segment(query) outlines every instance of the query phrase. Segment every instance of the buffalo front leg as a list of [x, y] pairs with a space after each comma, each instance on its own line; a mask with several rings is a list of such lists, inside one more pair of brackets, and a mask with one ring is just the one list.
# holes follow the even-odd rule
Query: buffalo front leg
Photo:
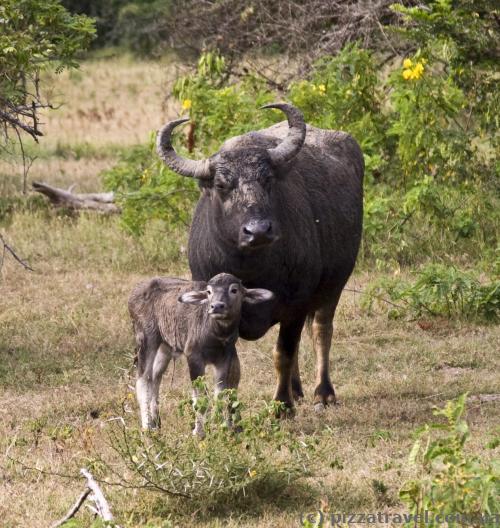
[[292, 394], [295, 401], [301, 400], [304, 396], [300, 375], [299, 366], [299, 351], [300, 339], [296, 346], [296, 351], [295, 351], [292, 372], [291, 384], [292, 386]]
[[315, 312], [312, 327], [312, 339], [316, 357], [316, 385], [314, 395], [314, 405], [316, 410], [321, 411], [327, 404], [336, 404], [336, 398], [334, 389], [330, 379], [329, 368], [329, 357], [333, 331], [333, 319], [337, 302], [334, 306], [322, 307]]
[[296, 357], [298, 354], [298, 347], [303, 326], [306, 318], [302, 317], [290, 323], [280, 323], [280, 329], [277, 343], [274, 350], [274, 362], [277, 373], [277, 386], [274, 399], [284, 404], [288, 409], [293, 410], [293, 404], [292, 377], [296, 365], [298, 375], [298, 363], [296, 363]]

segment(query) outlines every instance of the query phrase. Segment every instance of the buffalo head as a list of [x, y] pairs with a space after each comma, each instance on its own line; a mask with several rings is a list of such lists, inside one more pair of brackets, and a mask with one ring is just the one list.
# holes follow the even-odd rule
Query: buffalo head
[[[197, 178], [211, 201], [211, 213], [216, 222], [218, 233], [224, 240], [242, 251], [252, 250], [268, 246], [280, 237], [280, 227], [275, 214], [276, 206], [274, 202], [276, 181], [281, 167], [294, 158], [301, 149], [305, 139], [306, 128], [302, 113], [293, 106], [281, 103], [267, 105], [262, 108], [276, 108], [282, 110], [288, 118], [289, 130], [288, 135], [278, 145], [268, 149], [245, 140], [242, 146], [236, 143], [233, 149], [230, 145], [206, 160], [191, 160], [180, 157], [172, 147], [171, 135], [174, 128], [188, 120], [184, 118], [167, 123], [158, 133], [157, 144], [158, 153], [167, 166], [182, 176]], [[252, 133], [247, 136], [252, 139]]]

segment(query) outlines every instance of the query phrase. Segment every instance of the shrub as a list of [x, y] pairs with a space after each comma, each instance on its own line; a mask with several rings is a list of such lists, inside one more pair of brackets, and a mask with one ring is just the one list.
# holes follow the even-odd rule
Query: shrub
[[117, 202], [122, 209], [121, 220], [128, 230], [137, 235], [141, 234], [151, 220], [160, 221], [165, 229], [188, 223], [191, 215], [192, 206], [197, 195], [196, 184], [192, 179], [180, 177], [165, 166], [156, 154], [155, 143], [155, 138], [152, 134], [148, 145], [133, 148], [123, 155], [119, 164], [103, 173], [103, 179], [106, 188], [115, 191]]
[[[461, 271], [455, 268], [442, 265], [429, 265], [418, 273], [418, 279], [412, 283], [396, 278], [384, 279], [377, 281], [368, 288], [364, 295], [363, 302], [364, 309], [371, 311], [375, 303], [380, 304], [381, 299], [388, 297], [393, 304], [388, 314], [393, 317], [400, 317], [406, 315], [417, 317], [424, 315], [433, 317], [440, 316], [455, 319], [479, 320], [494, 322], [500, 320], [500, 280], [482, 284], [474, 274]], [[393, 308], [395, 303], [399, 303], [397, 308]]]
[[[459, 525], [492, 527], [498, 525], [498, 517], [500, 513], [500, 460], [483, 461], [476, 456], [466, 453], [465, 445], [469, 437], [469, 430], [466, 422], [462, 417], [465, 408], [466, 393], [454, 401], [449, 401], [443, 409], [436, 409], [433, 415], [443, 417], [447, 422], [426, 424], [417, 431], [417, 437], [409, 456], [409, 462], [416, 472], [416, 478], [404, 484], [400, 492], [400, 497], [410, 508], [411, 514], [419, 516], [420, 522], [413, 521], [406, 526], [425, 526], [434, 527], [443, 525], [435, 520], [436, 515], [441, 514], [443, 521], [448, 515], [451, 521], [446, 520], [449, 526]], [[428, 518], [426, 522], [426, 511]]]
[[[112, 470], [114, 475], [125, 475], [120, 479], [125, 485], [162, 493], [173, 508], [176, 501], [182, 501], [182, 510], [196, 511], [223, 510], [229, 505], [233, 511], [237, 502], [255, 496], [277, 497], [292, 482], [310, 475], [314, 462], [319, 460], [321, 451], [315, 438], [303, 438], [287, 431], [277, 416], [282, 409], [277, 402], [265, 403], [259, 411], [247, 414], [232, 390], [224, 391], [214, 401], [208, 394], [205, 382], [201, 377], [196, 383], [201, 394], [197, 402], [197, 410], [201, 412], [207, 411], [205, 423], [205, 438], [201, 440], [186, 431], [179, 431], [168, 423], [162, 423], [162, 431], [145, 433], [125, 425], [116, 425], [111, 434], [111, 445], [119, 456], [118, 467], [114, 464]], [[194, 418], [191, 401], [186, 399], [178, 406], [182, 417], [186, 411]], [[228, 407], [232, 410], [234, 429], [229, 429], [226, 421]]]

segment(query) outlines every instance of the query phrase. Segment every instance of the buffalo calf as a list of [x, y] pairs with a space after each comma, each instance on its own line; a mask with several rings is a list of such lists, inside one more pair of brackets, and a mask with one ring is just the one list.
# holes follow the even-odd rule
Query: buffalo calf
[[[155, 278], [139, 283], [131, 293], [128, 305], [133, 324], [137, 346], [137, 373], [136, 392], [141, 414], [142, 427], [147, 429], [159, 426], [158, 398], [161, 379], [171, 359], [184, 354], [187, 359], [191, 381], [205, 374], [206, 364], [213, 365], [215, 372], [215, 394], [225, 389], [238, 387], [240, 376], [240, 366], [235, 345], [238, 338], [238, 332], [243, 304], [253, 304], [272, 299], [273, 293], [264, 289], [246, 289], [235, 275], [220, 273], [207, 282], [191, 281], [174, 278]], [[193, 433], [203, 435], [203, 417], [198, 415]], [[194, 389], [193, 396], [195, 403], [197, 395]]]

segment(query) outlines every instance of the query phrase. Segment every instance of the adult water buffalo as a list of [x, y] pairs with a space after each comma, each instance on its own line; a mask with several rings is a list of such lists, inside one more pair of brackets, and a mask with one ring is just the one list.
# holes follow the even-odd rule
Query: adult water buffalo
[[321, 407], [336, 400], [329, 373], [329, 358], [335, 310], [344, 286], [354, 267], [362, 230], [362, 184], [364, 165], [362, 153], [356, 141], [346, 133], [319, 129], [305, 124], [303, 116], [298, 109], [288, 104], [280, 103], [265, 106], [283, 111], [289, 120], [268, 128], [229, 139], [216, 154], [207, 159], [194, 161], [180, 157], [171, 146], [171, 135], [174, 128], [188, 119], [181, 119], [168, 123], [159, 131], [157, 145], [159, 155], [170, 168], [181, 175], [198, 179], [202, 193], [194, 214], [190, 233], [188, 254], [193, 280], [207, 280], [218, 273], [225, 272], [238, 276], [248, 288], [265, 288], [275, 293], [275, 300], [258, 309], [245, 308], [240, 326], [240, 335], [245, 339], [258, 339], [275, 323], [281, 323], [274, 356], [278, 377], [275, 399], [293, 408], [293, 399], [303, 396], [298, 366], [298, 348], [301, 334], [306, 318], [311, 320], [313, 343], [317, 359], [316, 370], [315, 407]]

